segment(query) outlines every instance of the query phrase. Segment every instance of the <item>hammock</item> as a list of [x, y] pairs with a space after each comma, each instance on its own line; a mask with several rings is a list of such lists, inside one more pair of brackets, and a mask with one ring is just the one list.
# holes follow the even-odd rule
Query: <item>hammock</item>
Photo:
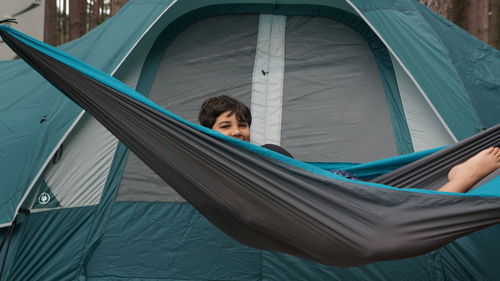
[[231, 138], [179, 118], [113, 78], [51, 47], [26, 36], [8, 27], [0, 26], [0, 33], [5, 42], [22, 58], [64, 93], [97, 119], [155, 172], [217, 227], [241, 243], [258, 248], [286, 253], [329, 265], [342, 266], [356, 266], [380, 261], [412, 257], [432, 251], [464, 235], [500, 222], [500, 192], [475, 190], [474, 195], [447, 193], [419, 189], [397, 188], [376, 183], [348, 180], [313, 165], [289, 158], [249, 143]]
[[[403, 186], [409, 188], [437, 188], [443, 185], [446, 181], [446, 176], [450, 168], [468, 159], [484, 149], [493, 146], [500, 146], [500, 125], [495, 126], [458, 143], [412, 163], [378, 177], [371, 181], [392, 186]], [[482, 185], [485, 181], [481, 181], [472, 188]], [[489, 176], [485, 178], [491, 179]], [[496, 175], [496, 173], [491, 174]]]

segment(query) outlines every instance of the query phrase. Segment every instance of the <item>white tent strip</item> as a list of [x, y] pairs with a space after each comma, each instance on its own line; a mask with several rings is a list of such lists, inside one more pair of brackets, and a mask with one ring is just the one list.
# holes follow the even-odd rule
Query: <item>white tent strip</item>
[[259, 19], [258, 38], [252, 82], [252, 97], [251, 108], [254, 117], [251, 128], [252, 142], [261, 145], [267, 143], [280, 144], [281, 140], [282, 112], [284, 69], [285, 41], [286, 16], [272, 15], [266, 15], [262, 14]]

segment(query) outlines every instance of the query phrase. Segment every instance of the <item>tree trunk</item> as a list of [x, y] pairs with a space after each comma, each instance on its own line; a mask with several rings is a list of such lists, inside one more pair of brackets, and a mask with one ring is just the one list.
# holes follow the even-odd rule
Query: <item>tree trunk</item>
[[498, 49], [500, 49], [500, 0], [491, 0], [490, 3], [489, 24], [489, 44], [494, 47]]
[[86, 33], [86, 4], [87, 6], [86, 0], [72, 0], [69, 4], [69, 22], [70, 20], [69, 29], [69, 40], [73, 40], [80, 37]]
[[446, 18], [453, 21], [454, 17], [455, 6], [456, 6], [454, 2], [457, 2], [454, 0], [420, 0], [420, 2], [437, 13]]
[[99, 24], [100, 24], [106, 20], [108, 15], [108, 13], [106, 13], [106, 7], [104, 1], [105, 0], [99, 0], [100, 2], [100, 11]]
[[60, 30], [59, 35], [59, 45], [64, 43], [67, 42], [68, 19], [67, 14], [68, 14], [67, 5], [67, 0], [58, 0], [61, 4], [61, 11], [58, 13], [59, 17], [59, 26]]
[[90, 10], [91, 12], [89, 29], [91, 30], [92, 29], [99, 25], [100, 21], [101, 14], [100, 9], [101, 11], [101, 1], [99, 0], [93, 0], [91, 6]]
[[115, 15], [128, 1], [129, 0], [112, 0], [111, 3], [111, 16]]
[[484, 42], [487, 43], [489, 42], [489, 29], [488, 31], [489, 23], [489, 0], [468, 0], [465, 9], [464, 13], [465, 25], [465, 29], [477, 37]]
[[500, 4], [500, 0], [420, 0], [421, 3], [458, 25], [477, 37], [484, 42], [493, 46], [494, 47], [499, 48], [500, 26], [499, 14]]
[[57, 45], [58, 41], [57, 15], [57, 5], [56, 0], [45, 0], [44, 31], [44, 42], [51, 45]]

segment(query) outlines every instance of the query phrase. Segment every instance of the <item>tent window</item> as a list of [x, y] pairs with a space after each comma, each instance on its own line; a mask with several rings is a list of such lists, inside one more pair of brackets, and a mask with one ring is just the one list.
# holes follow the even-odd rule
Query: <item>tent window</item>
[[311, 161], [364, 162], [398, 154], [394, 134], [379, 70], [369, 46], [361, 35], [344, 24], [327, 18], [319, 17], [294, 16], [288, 17], [286, 31], [284, 93], [282, 144], [300, 160]]
[[[381, 84], [380, 73], [370, 48], [361, 35], [342, 23], [322, 17], [259, 15], [250, 14], [216, 16], [203, 19], [189, 26], [176, 36], [163, 52], [153, 52], [147, 61], [156, 63], [157, 71], [146, 71], [156, 76], [147, 78], [153, 81], [148, 96], [155, 102], [189, 121], [197, 122], [197, 114], [202, 101], [209, 97], [223, 94], [232, 96], [251, 106], [254, 118], [252, 139], [260, 143], [281, 143], [298, 159], [308, 161], [366, 161], [397, 154], [397, 150], [383, 86]], [[117, 201], [182, 201], [181, 197], [170, 188], [135, 156], [130, 154], [121, 184]], [[261, 67], [265, 74], [257, 72]], [[267, 47], [267, 52], [258, 51]]]
[[[197, 122], [198, 110], [204, 100], [209, 97], [219, 95], [227, 95], [237, 98], [249, 106], [251, 102], [252, 76], [254, 65], [257, 40], [259, 15], [228, 15], [207, 18], [197, 22], [184, 29], [173, 41], [162, 55], [157, 57], [159, 64], [148, 97], [160, 105], [191, 122]], [[174, 190], [169, 187], [134, 155], [130, 152], [117, 198], [118, 201], [184, 201]]]

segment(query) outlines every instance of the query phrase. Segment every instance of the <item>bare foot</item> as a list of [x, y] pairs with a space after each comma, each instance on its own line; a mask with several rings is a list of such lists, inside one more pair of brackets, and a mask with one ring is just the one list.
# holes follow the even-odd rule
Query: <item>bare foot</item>
[[439, 189], [439, 191], [454, 192], [465, 192], [481, 179], [500, 167], [500, 148], [496, 147], [491, 147], [480, 152], [465, 162], [454, 167], [450, 171], [448, 175], [449, 182]]

